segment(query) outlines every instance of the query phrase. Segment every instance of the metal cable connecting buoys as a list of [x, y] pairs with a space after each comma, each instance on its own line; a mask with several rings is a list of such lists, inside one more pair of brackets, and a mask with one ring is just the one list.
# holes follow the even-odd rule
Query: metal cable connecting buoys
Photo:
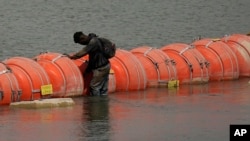
[[171, 62], [171, 58], [161, 50], [159, 49], [146, 46], [141, 46], [143, 47], [138, 47], [136, 48], [131, 50], [131, 51], [138, 59], [141, 63], [146, 73], [147, 77], [147, 87], [154, 87], [167, 85], [170, 80], [177, 80], [177, 77], [175, 65]]
[[23, 101], [34, 100], [39, 99], [42, 97], [41, 92], [41, 86], [50, 84], [50, 80], [47, 74], [43, 68], [36, 62], [33, 60], [29, 58], [21, 57], [13, 57], [4, 61], [5, 64], [11, 69], [17, 80], [20, 88], [22, 91], [22, 95], [21, 93], [20, 100]]
[[49, 53], [44, 53], [39, 55], [34, 58], [37, 62], [39, 64], [44, 68], [48, 75], [50, 79], [53, 88], [53, 92], [52, 97], [63, 97], [78, 96], [82, 95], [83, 91], [83, 80], [82, 75], [79, 69], [72, 60], [71, 60], [67, 57], [61, 54], [48, 52]]
[[19, 87], [19, 85], [16, 78], [12, 72], [12, 70], [2, 62], [0, 62], [0, 105], [8, 105], [12, 102], [19, 101], [21, 95], [21, 91]]
[[249, 77], [250, 75], [250, 37], [245, 35], [239, 34], [234, 34], [232, 35], [223, 37], [225, 38], [220, 39], [227, 44], [233, 51], [235, 53], [238, 60], [239, 68], [239, 76], [242, 77]]
[[229, 80], [238, 79], [239, 77], [239, 67], [237, 58], [235, 54], [230, 48], [229, 46], [220, 40], [217, 39], [217, 40], [210, 39], [206, 38], [208, 39], [203, 39], [195, 41], [192, 43], [197, 50], [210, 62], [210, 80]]
[[160, 49], [168, 55], [168, 56], [176, 61], [177, 75], [180, 82], [180, 84], [187, 83], [187, 84], [200, 83], [207, 83], [209, 79], [209, 74], [208, 67], [209, 66], [205, 65], [207, 61], [206, 60], [196, 49], [189, 45], [182, 43], [174, 43], [161, 47]]

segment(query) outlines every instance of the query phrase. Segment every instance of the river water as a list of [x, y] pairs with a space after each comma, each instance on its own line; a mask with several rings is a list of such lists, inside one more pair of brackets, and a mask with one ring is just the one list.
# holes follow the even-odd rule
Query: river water
[[[185, 85], [175, 89], [159, 88], [136, 92], [117, 92], [106, 97], [85, 97], [73, 98], [77, 105], [67, 108], [39, 109], [12, 109], [4, 106], [0, 107], [0, 141], [15, 141], [19, 140], [32, 141], [42, 141], [46, 140], [61, 141], [105, 140], [118, 141], [144, 140], [173, 141], [196, 141], [229, 140], [229, 124], [250, 124], [250, 89], [249, 78], [236, 80], [237, 81], [212, 82], [202, 85]], [[113, 40], [119, 48], [128, 50], [143, 45], [158, 47], [177, 42], [190, 43], [199, 36], [204, 37], [219, 38], [229, 34], [238, 33], [244, 34], [249, 32], [250, 14], [250, 0], [229, 0], [225, 1], [211, 0], [117, 0], [60, 0], [55, 1], [49, 0], [0, 0], [0, 60], [16, 56], [33, 57], [44, 51], [66, 53], [78, 51], [81, 47], [73, 42], [73, 33], [80, 30], [86, 33], [94, 32], [100, 36]]]
[[70, 141], [136, 141], [140, 140], [151, 141], [221, 141], [229, 141], [229, 128], [230, 124], [250, 124], [250, 97], [249, 93], [250, 89], [249, 79], [241, 79], [234, 81], [215, 82], [201, 85], [182, 85], [178, 88], [169, 89], [163, 88], [151, 88], [144, 91], [122, 92], [111, 94], [107, 97], [84, 97], [74, 98], [76, 105], [72, 107], [64, 108], [38, 109], [22, 109], [5, 107], [5, 106], [0, 107], [0, 133], [1, 141], [15, 141], [19, 140], [28, 141]]

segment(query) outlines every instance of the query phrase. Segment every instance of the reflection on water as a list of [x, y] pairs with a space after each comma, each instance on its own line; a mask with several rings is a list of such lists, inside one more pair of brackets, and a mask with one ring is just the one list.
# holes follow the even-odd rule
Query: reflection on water
[[109, 98], [107, 97], [84, 97], [83, 102], [83, 121], [86, 121], [82, 123], [82, 132], [84, 133], [85, 139], [91, 140], [92, 141], [97, 140], [95, 141], [104, 140], [109, 140], [110, 131], [109, 114]]
[[249, 79], [242, 79], [234, 81], [211, 82], [207, 84], [197, 85], [182, 85], [178, 88], [169, 89], [165, 88], [150, 88], [144, 91], [121, 92], [117, 92], [106, 97], [82, 97], [74, 98], [76, 105], [72, 107], [64, 108], [40, 109], [12, 109], [6, 106], [0, 106], [0, 132], [1, 140], [8, 141], [24, 140], [28, 141], [61, 140], [59, 141], [106, 140], [116, 141], [119, 140], [158, 140], [162, 141], [169, 140], [183, 140], [187, 141], [200, 140], [204, 141], [219, 140], [229, 140], [229, 124], [250, 124], [250, 97], [249, 93], [250, 89]]
[[147, 89], [146, 91], [123, 93], [116, 94], [111, 96], [115, 102], [114, 106], [111, 106], [111, 117], [115, 119], [112, 123], [116, 123], [118, 132], [111, 136], [114, 138], [130, 140], [191, 140], [189, 141], [198, 140], [205, 140], [209, 141], [214, 140], [229, 140], [229, 124], [250, 124], [250, 114], [249, 110], [250, 106], [250, 95], [249, 97], [250, 85], [247, 78], [243, 80], [217, 82], [201, 85], [183, 85], [176, 89], [167, 89], [163, 88], [153, 89]]

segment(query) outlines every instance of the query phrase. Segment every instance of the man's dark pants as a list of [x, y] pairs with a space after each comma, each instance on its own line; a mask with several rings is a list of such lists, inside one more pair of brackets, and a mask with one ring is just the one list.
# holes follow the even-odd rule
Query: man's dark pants
[[95, 96], [107, 95], [108, 93], [108, 86], [109, 76], [110, 68], [110, 64], [108, 64], [104, 66], [96, 69], [92, 70], [93, 74], [93, 77], [90, 83], [90, 95]]

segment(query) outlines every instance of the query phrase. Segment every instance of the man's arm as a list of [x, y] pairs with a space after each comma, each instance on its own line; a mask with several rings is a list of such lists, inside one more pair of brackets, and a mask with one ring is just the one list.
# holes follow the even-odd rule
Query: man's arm
[[96, 38], [92, 38], [94, 39], [91, 39], [88, 45], [78, 52], [71, 56], [68, 57], [71, 59], [77, 59], [82, 57], [86, 55], [91, 51], [94, 51], [98, 49], [98, 46], [100, 46], [100, 43], [98, 39]]
[[86, 55], [87, 53], [88, 55], [88, 51], [87, 46], [85, 47], [84, 48], [73, 55], [68, 57], [71, 59], [78, 59]]

